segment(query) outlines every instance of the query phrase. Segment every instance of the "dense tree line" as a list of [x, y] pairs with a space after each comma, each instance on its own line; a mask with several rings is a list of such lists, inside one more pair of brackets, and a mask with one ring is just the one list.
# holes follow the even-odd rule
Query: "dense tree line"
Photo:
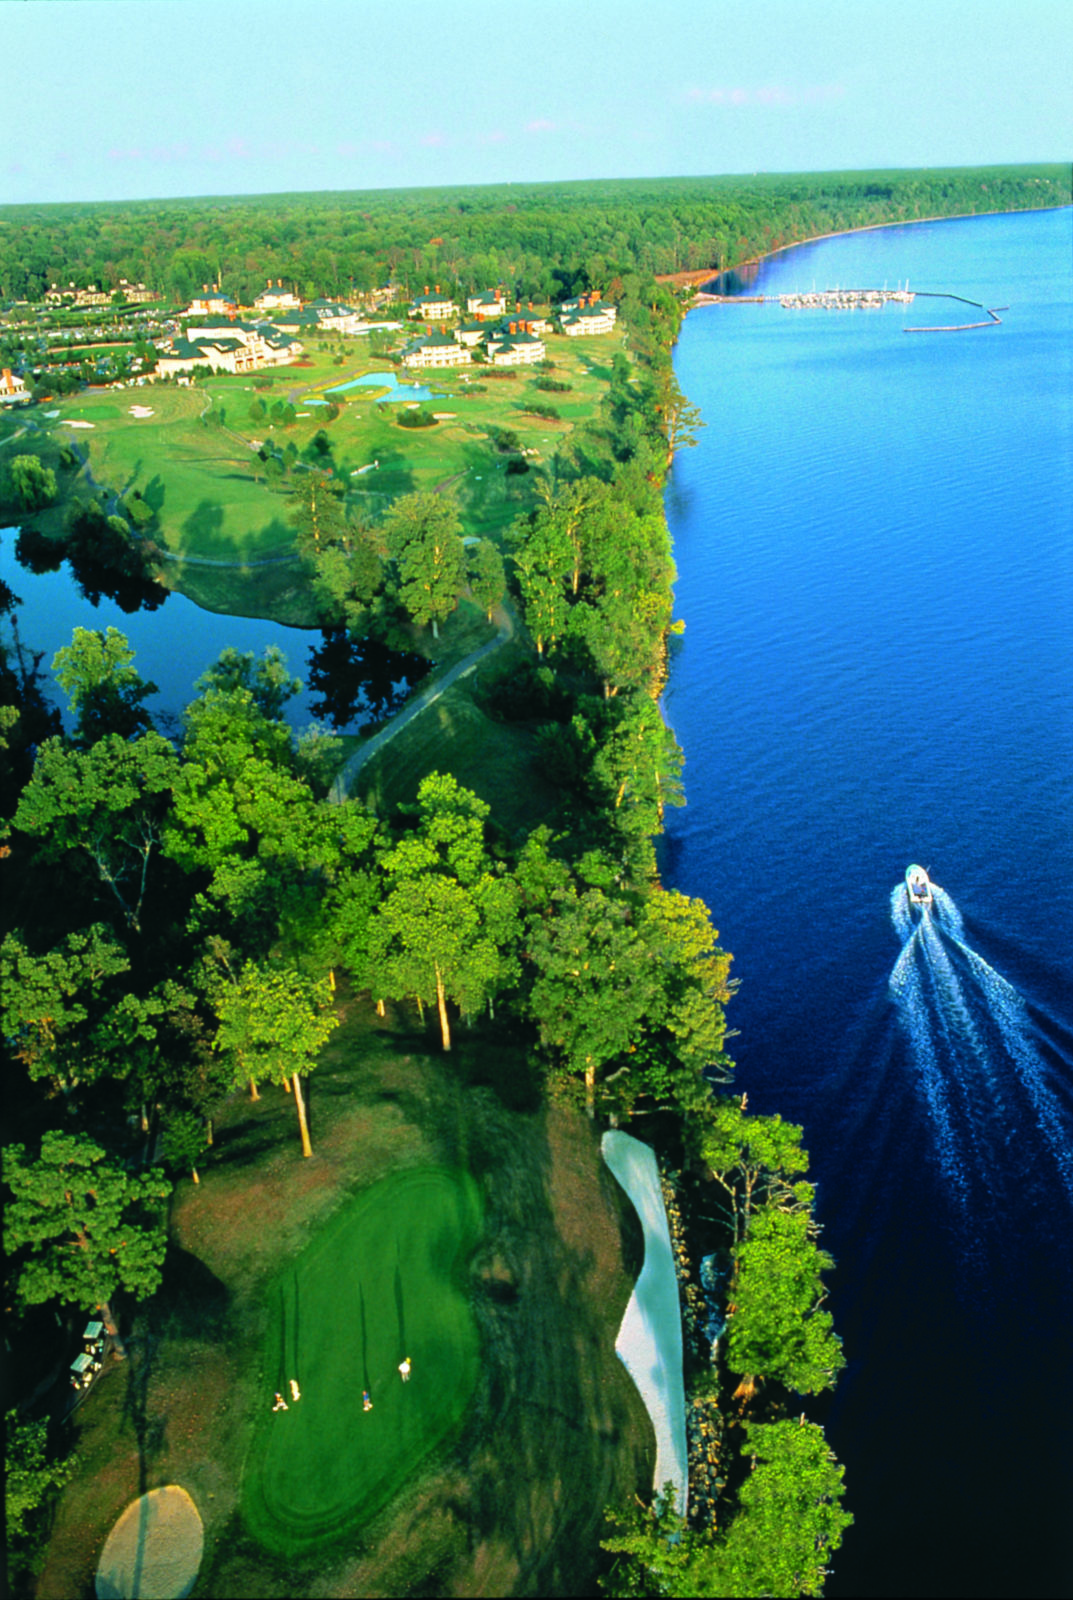
[[271, 276], [282, 278], [305, 295], [343, 296], [393, 282], [409, 295], [435, 283], [458, 294], [505, 282], [523, 299], [546, 300], [593, 286], [603, 291], [630, 272], [648, 275], [709, 267], [720, 271], [772, 249], [819, 233], [924, 217], [1069, 204], [1069, 167], [1057, 165], [608, 181], [64, 205], [0, 208], [0, 298], [40, 301], [53, 282], [116, 289], [121, 278], [140, 282], [178, 302], [216, 281], [248, 303]]

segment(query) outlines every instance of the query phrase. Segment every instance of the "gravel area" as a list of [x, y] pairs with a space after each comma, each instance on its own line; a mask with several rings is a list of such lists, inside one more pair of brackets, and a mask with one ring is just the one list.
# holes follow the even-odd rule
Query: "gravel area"
[[616, 1350], [637, 1386], [654, 1425], [657, 1449], [653, 1488], [658, 1493], [669, 1480], [676, 1490], [676, 1509], [683, 1515], [687, 1507], [688, 1477], [681, 1319], [673, 1253], [655, 1155], [650, 1147], [619, 1130], [605, 1132], [601, 1146], [604, 1161], [628, 1195], [642, 1224], [645, 1246], [644, 1264], [625, 1312], [616, 1342]]

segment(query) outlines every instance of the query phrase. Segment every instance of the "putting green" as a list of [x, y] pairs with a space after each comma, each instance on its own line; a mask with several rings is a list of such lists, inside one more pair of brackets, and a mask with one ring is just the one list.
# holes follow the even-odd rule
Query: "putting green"
[[[421, 1168], [397, 1173], [357, 1196], [272, 1284], [263, 1376], [263, 1415], [258, 1421], [245, 1471], [241, 1504], [248, 1528], [267, 1548], [291, 1555], [338, 1538], [380, 1509], [463, 1419], [478, 1373], [479, 1334], [466, 1294], [465, 1266], [481, 1232], [481, 1201], [477, 1186], [467, 1174], [440, 1168]], [[397, 1367], [407, 1355], [413, 1364], [410, 1379], [404, 1383]], [[272, 1411], [275, 1393], [284, 1395], [289, 1409]], [[293, 1402], [290, 1379], [299, 1382], [301, 1400]], [[363, 1411], [363, 1390], [369, 1390], [373, 1410]]]

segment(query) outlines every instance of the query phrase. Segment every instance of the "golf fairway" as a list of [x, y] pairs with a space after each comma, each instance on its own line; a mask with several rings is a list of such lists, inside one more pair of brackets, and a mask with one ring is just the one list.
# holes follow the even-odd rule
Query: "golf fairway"
[[[467, 1297], [465, 1266], [482, 1229], [479, 1188], [467, 1174], [442, 1168], [421, 1168], [397, 1173], [361, 1193], [338, 1213], [273, 1283], [264, 1358], [263, 1415], [258, 1419], [243, 1480], [242, 1509], [248, 1528], [262, 1544], [280, 1553], [296, 1553], [338, 1538], [379, 1510], [405, 1483], [419, 1464], [461, 1422], [476, 1382], [479, 1359], [478, 1331]], [[407, 1355], [413, 1364], [410, 1379], [404, 1383], [397, 1368]], [[272, 1410], [276, 1393], [284, 1396], [288, 1409]], [[373, 1409], [363, 1411], [363, 1391], [369, 1391]], [[291, 1379], [299, 1384], [300, 1401], [293, 1401]]]

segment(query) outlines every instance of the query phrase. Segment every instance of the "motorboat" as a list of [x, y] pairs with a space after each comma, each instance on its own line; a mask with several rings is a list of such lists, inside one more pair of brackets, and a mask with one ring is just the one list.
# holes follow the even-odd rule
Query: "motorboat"
[[925, 869], [917, 863], [909, 864], [906, 873], [906, 886], [910, 906], [922, 911], [931, 908], [933, 904], [933, 886]]

